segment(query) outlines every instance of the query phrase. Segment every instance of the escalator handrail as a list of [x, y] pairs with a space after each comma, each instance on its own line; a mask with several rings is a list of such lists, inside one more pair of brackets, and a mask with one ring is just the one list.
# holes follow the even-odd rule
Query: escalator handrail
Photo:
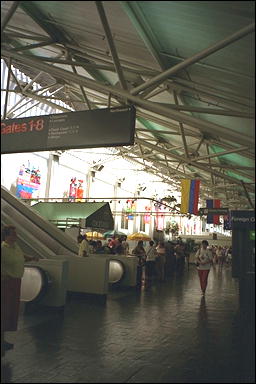
[[[45, 232], [54, 240], [69, 251], [77, 254], [78, 250], [78, 246], [72, 247], [72, 237], [70, 240], [70, 244], [65, 243], [68, 241], [62, 232], [53, 224], [49, 222], [43, 218], [36, 212], [29, 207], [24, 203], [20, 201], [14, 196], [10, 193], [1, 185], [1, 198], [6, 201], [9, 205], [15, 209], [22, 215], [23, 215], [35, 225]], [[63, 242], [60, 241], [58, 237], [62, 237]], [[28, 216], [28, 212], [31, 214], [32, 218]], [[52, 234], [55, 233], [56, 237]]]
[[[25, 235], [24, 236], [24, 231], [27, 232], [24, 228], [20, 229], [19, 227], [18, 239], [19, 239], [28, 246], [36, 253], [39, 254], [42, 259], [47, 258], [45, 255], [48, 255], [48, 258], [53, 256], [54, 256], [55, 253], [48, 247], [44, 244], [38, 240], [37, 244], [34, 242], [38, 239], [34, 239], [32, 234], [31, 236], [33, 239], [33, 241], [28, 242]], [[12, 225], [17, 226], [17, 222], [16, 224], [11, 218], [7, 217], [6, 213], [2, 211], [1, 216], [1, 223], [2, 221], [4, 225]], [[38, 247], [38, 242], [40, 244]], [[42, 251], [41, 247], [42, 248], [44, 249]]]

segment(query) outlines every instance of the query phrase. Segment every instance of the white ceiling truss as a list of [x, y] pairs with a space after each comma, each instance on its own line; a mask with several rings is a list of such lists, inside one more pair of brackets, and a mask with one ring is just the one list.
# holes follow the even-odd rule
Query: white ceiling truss
[[[132, 104], [136, 107], [136, 133], [134, 146], [118, 148], [120, 156], [143, 165], [146, 171], [160, 175], [163, 180], [178, 188], [181, 178], [200, 178], [202, 182], [202, 196], [222, 199], [224, 206], [252, 208], [254, 204], [254, 167], [249, 165], [227, 164], [219, 161], [219, 157], [237, 153], [249, 161], [255, 159], [253, 135], [244, 134], [239, 131], [209, 120], [199, 118], [197, 113], [225, 118], [244, 119], [254, 119], [254, 111], [250, 99], [227, 90], [220, 89], [180, 77], [179, 73], [194, 65], [208, 66], [199, 61], [213, 54], [254, 32], [254, 24], [247, 25], [188, 58], [180, 58], [180, 62], [169, 68], [165, 68], [162, 55], [154, 47], [153, 41], [146, 36], [144, 42], [154, 62], [142, 64], [140, 60], [133, 60], [118, 54], [117, 39], [113, 38], [112, 28], [105, 10], [105, 4], [114, 2], [84, 2], [84, 7], [88, 3], [96, 8], [108, 50], [89, 44], [86, 38], [80, 42], [72, 38], [56, 23], [52, 19], [52, 28], [47, 28], [35, 13], [27, 12], [26, 6], [19, 8], [19, 2], [14, 1], [3, 4], [2, 30], [3, 34], [1, 56], [6, 62], [9, 68], [11, 64], [41, 84], [42, 88], [41, 93], [32, 91], [18, 80], [11, 71], [9, 77], [17, 83], [16, 90], [10, 90], [7, 80], [6, 92], [17, 92], [27, 98], [46, 104], [62, 111], [92, 109], [100, 107], [114, 107], [119, 105]], [[6, 102], [3, 119], [15, 116], [15, 106], [8, 110]], [[15, 23], [15, 16], [19, 10], [19, 20], [29, 17], [31, 24]], [[200, 102], [198, 105], [188, 105], [184, 100], [184, 96]], [[218, 153], [210, 152], [211, 145], [222, 148]], [[61, 100], [71, 107], [56, 105], [55, 100]], [[42, 91], [46, 87], [50, 87], [51, 95], [45, 95]], [[252, 74], [239, 74], [245, 77]], [[59, 32], [58, 38], [53, 31]], [[218, 70], [225, 72], [224, 67]], [[38, 24], [38, 32], [34, 26]], [[235, 172], [235, 177], [229, 172]], [[234, 72], [234, 76], [240, 75]]]

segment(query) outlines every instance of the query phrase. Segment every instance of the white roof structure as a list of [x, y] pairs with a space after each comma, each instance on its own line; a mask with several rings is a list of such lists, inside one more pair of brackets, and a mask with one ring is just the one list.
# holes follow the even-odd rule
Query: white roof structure
[[[42, 87], [49, 87], [49, 94], [31, 89], [11, 75], [14, 88], [8, 87], [8, 82], [3, 86], [10, 89], [9, 94], [16, 93], [59, 111], [80, 110], [111, 107], [132, 103], [136, 108], [136, 124], [135, 145], [130, 147], [117, 147], [110, 153], [115, 159], [111, 167], [115, 169], [116, 156], [131, 161], [152, 175], [149, 183], [158, 175], [174, 190], [179, 190], [180, 180], [184, 178], [201, 178], [201, 198], [219, 198], [231, 208], [253, 208], [255, 196], [254, 175], [255, 168], [254, 131], [254, 2], [248, 1], [225, 2], [171, 1], [98, 2], [68, 1], [62, 2], [50, 1], [12, 2], [1, 2], [3, 36], [2, 43], [2, 57], [7, 64], [11, 64]], [[7, 108], [1, 113], [5, 119], [17, 116], [13, 110]], [[104, 161], [103, 157], [97, 160], [95, 152], [93, 161]], [[80, 152], [78, 156], [88, 156]]]

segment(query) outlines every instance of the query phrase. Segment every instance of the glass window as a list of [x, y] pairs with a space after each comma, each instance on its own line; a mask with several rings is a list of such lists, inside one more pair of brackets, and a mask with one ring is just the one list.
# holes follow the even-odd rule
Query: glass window
[[144, 215], [141, 215], [140, 218], [140, 231], [141, 231], [145, 232], [145, 228]]
[[126, 211], [125, 209], [122, 209], [121, 225], [121, 228], [124, 229], [128, 229], [128, 221]]

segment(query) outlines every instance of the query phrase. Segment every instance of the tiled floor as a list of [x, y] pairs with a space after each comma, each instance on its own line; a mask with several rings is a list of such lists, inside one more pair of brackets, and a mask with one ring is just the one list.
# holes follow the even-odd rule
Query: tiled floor
[[201, 298], [197, 273], [193, 265], [183, 276], [174, 276], [163, 283], [155, 283], [151, 289], [129, 290], [112, 290], [105, 303], [83, 298], [69, 298], [63, 313], [38, 313], [20, 317], [19, 330], [15, 335], [9, 334], [9, 341], [16, 341], [14, 350], [8, 351], [3, 359], [3, 382], [24, 383], [198, 383], [204, 382], [215, 383], [249, 383], [254, 381], [251, 365], [254, 360], [252, 350], [253, 331], [249, 324], [241, 327], [241, 321], [238, 315], [238, 282], [231, 278], [231, 269], [226, 267], [221, 270], [216, 267], [210, 272], [206, 299]]

